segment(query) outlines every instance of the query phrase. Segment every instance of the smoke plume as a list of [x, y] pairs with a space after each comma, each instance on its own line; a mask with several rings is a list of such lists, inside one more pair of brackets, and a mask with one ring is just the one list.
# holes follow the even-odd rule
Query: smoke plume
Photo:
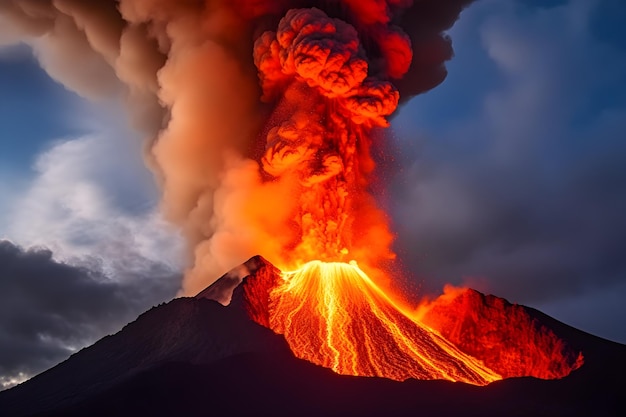
[[270, 0], [144, 0], [94, 1], [72, 0], [11, 0], [0, 2], [0, 24], [8, 37], [29, 44], [48, 75], [82, 96], [93, 100], [126, 99], [131, 120], [146, 136], [146, 159], [163, 190], [162, 207], [167, 218], [183, 229], [193, 258], [182, 291], [194, 294], [230, 267], [257, 253], [284, 267], [297, 266], [299, 260], [323, 259], [353, 259], [373, 264], [394, 257], [389, 248], [392, 239], [384, 215], [367, 190], [375, 164], [369, 150], [372, 141], [381, 139], [372, 132], [385, 126], [400, 102], [436, 86], [446, 77], [444, 63], [453, 56], [450, 41], [444, 34], [470, 0]]

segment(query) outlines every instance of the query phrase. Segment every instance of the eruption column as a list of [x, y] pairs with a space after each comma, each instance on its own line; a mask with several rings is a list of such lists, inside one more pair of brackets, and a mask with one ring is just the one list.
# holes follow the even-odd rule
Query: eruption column
[[[276, 32], [266, 32], [256, 41], [254, 55], [263, 90], [263, 100], [276, 104], [269, 130], [262, 162], [263, 171], [271, 178], [291, 177], [295, 179], [298, 202], [292, 220], [298, 230], [289, 249], [287, 264], [316, 259], [332, 261], [346, 260], [353, 256], [352, 249], [367, 232], [354, 229], [362, 222], [376, 220], [382, 230], [386, 231], [386, 223], [366, 192], [367, 177], [374, 165], [369, 152], [371, 129], [389, 125], [385, 118], [396, 109], [400, 95], [391, 82], [369, 75], [369, 66], [357, 32], [353, 26], [341, 20], [328, 17], [322, 10], [314, 9], [291, 9], [280, 22]], [[382, 247], [380, 252], [371, 255], [389, 257], [388, 249]], [[384, 244], [390, 241], [387, 231]]]

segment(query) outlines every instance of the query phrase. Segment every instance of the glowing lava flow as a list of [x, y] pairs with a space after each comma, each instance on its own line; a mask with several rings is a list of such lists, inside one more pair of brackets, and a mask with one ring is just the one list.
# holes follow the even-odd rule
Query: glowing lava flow
[[329, 368], [340, 374], [384, 377], [396, 380], [417, 379], [444, 379], [482, 385], [500, 379], [499, 375], [487, 368], [479, 361], [463, 353], [433, 330], [413, 320], [395, 303], [355, 264], [311, 261], [295, 272], [282, 273], [282, 278], [269, 294], [269, 324], [271, 329], [283, 335], [296, 356]]

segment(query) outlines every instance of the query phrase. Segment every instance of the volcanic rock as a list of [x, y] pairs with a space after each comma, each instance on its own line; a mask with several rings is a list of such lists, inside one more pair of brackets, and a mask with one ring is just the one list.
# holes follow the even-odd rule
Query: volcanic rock
[[[0, 416], [169, 416], [262, 415], [285, 416], [429, 416], [532, 416], [618, 416], [626, 414], [626, 406], [620, 386], [626, 371], [626, 346], [595, 337], [559, 322], [535, 310], [520, 306], [514, 307], [539, 328], [545, 327], [567, 343], [573, 351], [582, 351], [585, 364], [561, 379], [544, 380], [530, 377], [505, 379], [482, 387], [446, 381], [410, 380], [399, 382], [381, 378], [344, 376], [296, 358], [290, 352], [283, 338], [251, 320], [246, 309], [246, 286], [247, 280], [270, 279], [278, 270], [260, 257], [255, 257], [213, 284], [194, 298], [179, 298], [150, 310], [116, 334], [105, 338], [73, 355], [66, 361], [18, 386], [0, 393]], [[468, 331], [493, 318], [488, 311], [506, 303], [471, 291], [456, 302], [470, 307], [470, 311], [456, 318], [451, 317], [441, 329], [447, 328], [452, 339], [458, 326]], [[482, 343], [484, 335], [475, 330], [473, 340]], [[210, 298], [222, 300], [233, 299], [227, 307]], [[492, 322], [484, 329], [496, 329]]]
[[127, 325], [115, 335], [105, 337], [93, 345], [78, 352], [65, 361], [26, 382], [0, 394], [0, 416], [36, 415], [47, 410], [63, 410], [121, 384], [126, 384], [145, 372], [165, 364], [183, 363], [189, 366], [205, 365], [242, 354], [277, 352], [284, 355], [290, 355], [290, 351], [281, 337], [249, 320], [243, 311], [224, 307], [216, 302], [205, 298], [177, 298], [168, 303], [153, 308], [139, 316], [137, 320]]

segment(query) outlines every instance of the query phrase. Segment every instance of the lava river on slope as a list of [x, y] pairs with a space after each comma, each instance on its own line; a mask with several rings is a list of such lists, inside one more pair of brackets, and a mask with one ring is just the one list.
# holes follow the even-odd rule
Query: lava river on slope
[[[256, 322], [284, 336], [295, 356], [331, 369], [340, 374], [360, 376], [377, 376], [395, 380], [418, 379], [441, 379], [483, 385], [506, 377], [521, 376], [533, 376], [548, 379], [564, 377], [582, 364], [582, 354], [571, 349], [548, 329], [540, 325], [521, 309], [505, 302], [484, 307], [491, 311], [490, 317], [474, 303], [464, 303], [465, 310], [452, 310], [450, 296], [445, 298], [446, 304], [429, 306], [425, 324], [412, 312], [401, 306], [370, 278], [354, 263], [312, 261], [295, 271], [283, 272], [267, 262], [243, 282], [243, 297], [248, 315]], [[468, 349], [467, 340], [476, 340], [484, 345], [479, 349]], [[456, 329], [454, 343], [442, 335], [446, 331], [449, 336], [451, 327]], [[485, 328], [490, 330], [490, 339], [480, 332], [482, 319]], [[449, 313], [460, 317], [455, 325]], [[441, 330], [428, 326], [441, 322]], [[493, 336], [493, 329], [499, 327], [503, 330]], [[531, 365], [524, 367], [511, 365], [517, 363]], [[469, 324], [468, 317], [474, 317], [473, 325]]]

